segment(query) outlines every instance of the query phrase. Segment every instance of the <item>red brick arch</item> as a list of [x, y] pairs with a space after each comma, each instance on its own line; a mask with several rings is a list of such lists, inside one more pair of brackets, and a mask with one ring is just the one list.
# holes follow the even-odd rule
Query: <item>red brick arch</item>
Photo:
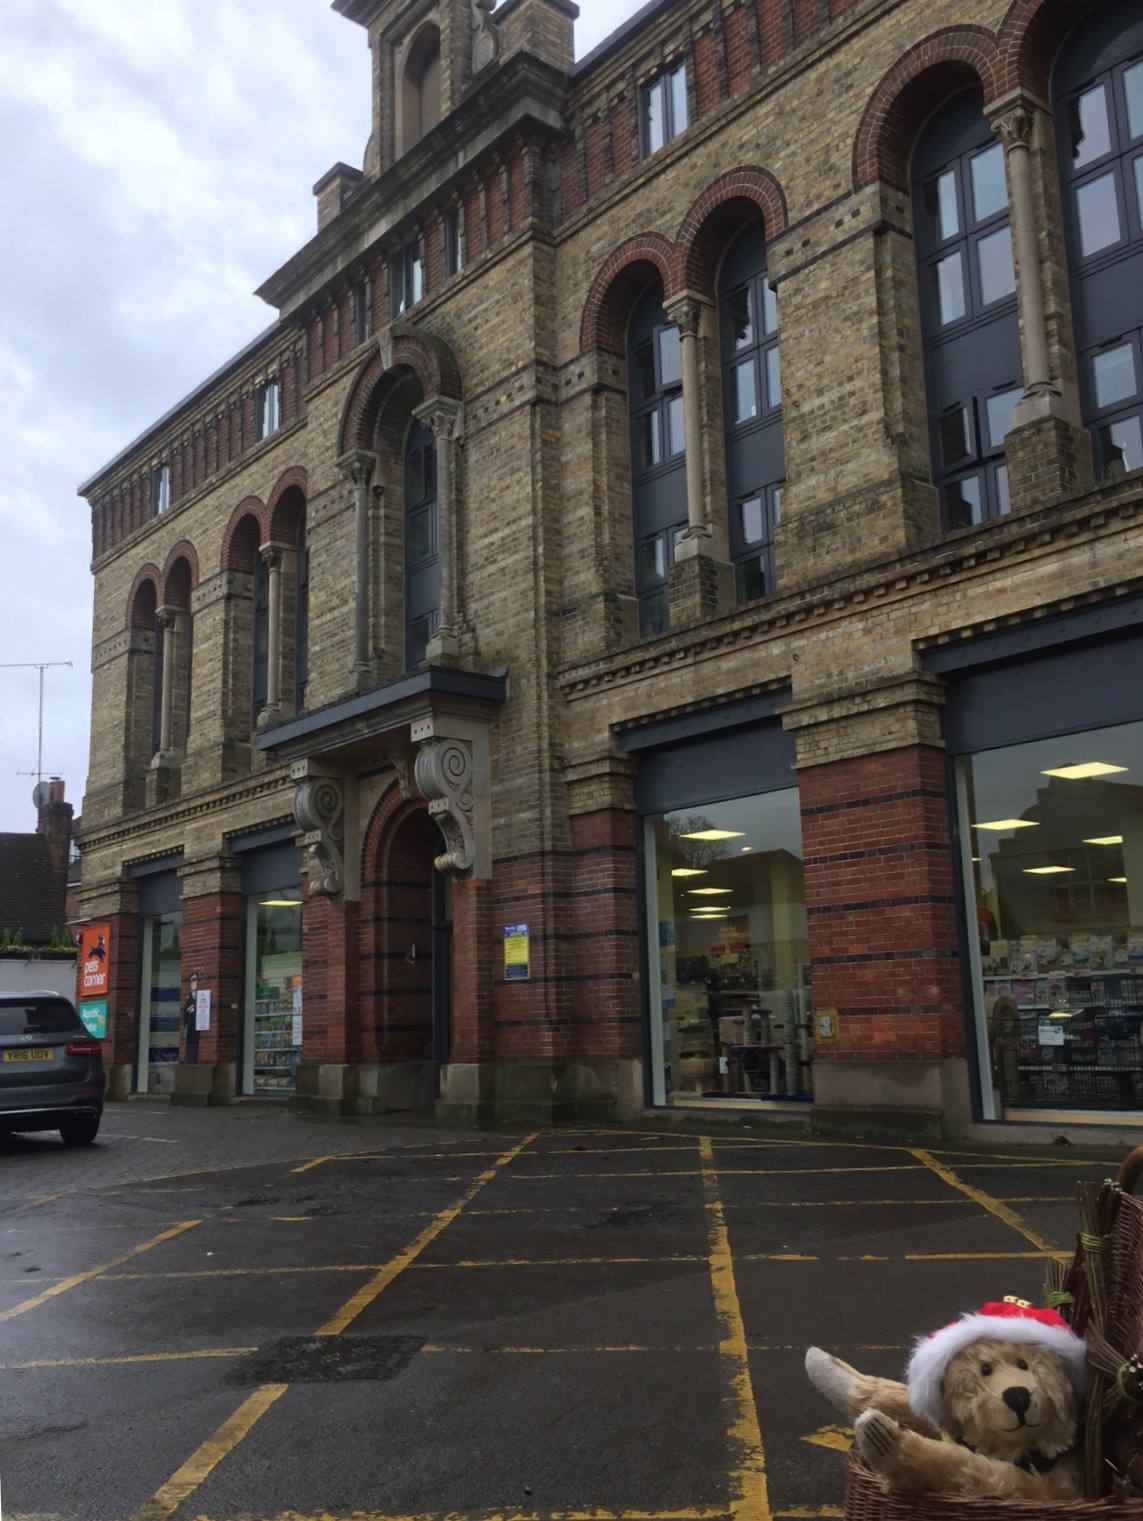
[[459, 368], [450, 347], [435, 335], [405, 326], [396, 326], [390, 330], [389, 341], [382, 353], [375, 354], [363, 367], [347, 399], [341, 422], [339, 453], [372, 448], [378, 419], [388, 393], [404, 374], [413, 374], [419, 383], [424, 400], [441, 396], [460, 401], [463, 394]]
[[[266, 540], [267, 516], [265, 506], [257, 496], [248, 496], [239, 503], [232, 513], [223, 536], [220, 563], [221, 570], [251, 571], [253, 567], [253, 556], [262, 542]], [[242, 526], [249, 521], [253, 522], [253, 528]]]
[[1045, 100], [1050, 99], [1050, 77], [1057, 53], [1068, 33], [1089, 14], [1099, 9], [1104, 0], [1013, 0], [998, 32], [999, 51], [1004, 67], [1003, 89], [1023, 88]]
[[304, 467], [296, 466], [288, 469], [279, 477], [268, 498], [265, 510], [266, 533], [272, 543], [291, 543], [296, 535], [299, 516], [305, 510], [308, 476]]
[[612, 252], [596, 275], [589, 291], [581, 320], [580, 351], [601, 348], [616, 353], [622, 353], [626, 345], [626, 326], [634, 303], [643, 290], [657, 277], [662, 281], [665, 295], [674, 288], [675, 247], [665, 236], [652, 232], [634, 236]]
[[[140, 628], [153, 628], [155, 611], [160, 602], [161, 573], [155, 563], [147, 563], [136, 573], [127, 600], [124, 626]], [[149, 596], [142, 595], [145, 586], [152, 588]]]
[[719, 261], [728, 243], [744, 222], [755, 213], [761, 212], [768, 241], [784, 230], [787, 224], [787, 208], [784, 195], [777, 180], [765, 170], [752, 166], [743, 166], [727, 172], [704, 190], [684, 217], [677, 240], [675, 288], [713, 297]]
[[919, 130], [944, 98], [967, 85], [981, 85], [986, 105], [1004, 93], [1004, 73], [995, 36], [988, 29], [972, 26], [954, 26], [933, 34], [910, 49], [887, 71], [869, 99], [856, 135], [853, 154], [853, 183], [858, 188], [879, 179], [907, 191], [909, 180], [909, 158]]
[[[182, 540], [169, 551], [163, 570], [160, 604], [189, 610], [189, 594], [198, 583], [199, 571], [197, 552], [189, 541]], [[178, 573], [179, 567], [186, 565], [185, 575]]]

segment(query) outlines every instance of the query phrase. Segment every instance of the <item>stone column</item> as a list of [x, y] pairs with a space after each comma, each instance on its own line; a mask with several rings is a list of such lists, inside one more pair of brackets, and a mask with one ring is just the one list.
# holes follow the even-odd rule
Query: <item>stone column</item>
[[268, 580], [268, 639], [266, 700], [258, 719], [258, 726], [263, 727], [275, 722], [280, 714], [281, 696], [282, 606], [282, 551], [275, 545], [266, 545], [260, 549]]
[[455, 459], [462, 418], [461, 404], [446, 397], [436, 397], [414, 409], [414, 416], [434, 434], [437, 478], [436, 528], [439, 575], [438, 626], [428, 643], [427, 654], [430, 663], [445, 663], [456, 659], [460, 649], [459, 629], [456, 478]]
[[152, 764], [169, 764], [172, 746], [173, 689], [175, 669], [175, 639], [176, 615], [172, 610], [164, 609], [156, 615], [156, 630], [162, 641], [162, 678], [159, 743], [158, 752]]
[[688, 524], [675, 549], [675, 559], [668, 572], [668, 593], [671, 623], [674, 627], [702, 621], [732, 608], [735, 600], [733, 568], [720, 551], [711, 528], [703, 466], [703, 400], [699, 350], [703, 303], [692, 294], [684, 294], [666, 305], [667, 316], [677, 325], [680, 335]]
[[1032, 99], [1019, 94], [1007, 98], [991, 115], [992, 126], [1004, 145], [1010, 201], [1010, 221], [1017, 279], [1017, 296], [1020, 318], [1024, 393], [1013, 410], [1013, 428], [1006, 442], [1010, 498], [1013, 509], [1039, 506], [1090, 486], [1092, 479], [1090, 437], [1079, 425], [1073, 386], [1066, 397], [1059, 378], [1051, 373], [1047, 314], [1034, 179], [1033, 153], [1048, 122], [1047, 113]]
[[359, 684], [364, 685], [372, 674], [369, 650], [370, 597], [369, 562], [369, 486], [375, 463], [375, 456], [368, 451], [354, 450], [341, 457], [337, 462], [340, 469], [353, 482], [355, 494], [355, 635], [353, 668]]

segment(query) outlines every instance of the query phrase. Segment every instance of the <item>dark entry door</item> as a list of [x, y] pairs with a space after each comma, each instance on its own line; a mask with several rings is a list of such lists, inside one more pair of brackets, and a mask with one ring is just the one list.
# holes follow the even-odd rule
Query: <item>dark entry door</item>
[[438, 1069], [450, 1060], [452, 1027], [452, 934], [451, 877], [434, 869], [432, 875], [431, 895], [432, 905], [432, 993], [433, 1057]]

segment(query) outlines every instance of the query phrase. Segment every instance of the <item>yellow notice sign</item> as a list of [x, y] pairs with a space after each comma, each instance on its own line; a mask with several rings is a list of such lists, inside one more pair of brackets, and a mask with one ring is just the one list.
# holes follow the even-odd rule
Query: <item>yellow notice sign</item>
[[525, 923], [504, 926], [503, 931], [504, 957], [504, 972], [505, 980], [528, 980], [530, 976], [529, 963], [529, 925]]

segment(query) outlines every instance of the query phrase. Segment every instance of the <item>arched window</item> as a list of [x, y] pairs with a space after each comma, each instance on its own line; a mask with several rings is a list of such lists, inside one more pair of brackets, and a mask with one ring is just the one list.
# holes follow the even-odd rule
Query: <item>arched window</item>
[[939, 490], [945, 529], [952, 530], [999, 516], [1010, 510], [1003, 442], [1010, 429], [1012, 409], [1023, 390], [1011, 240], [1003, 149], [983, 114], [980, 89], [961, 92], [935, 114], [918, 139], [912, 165], [912, 202], [920, 291], [920, 305], [933, 479]]
[[1077, 28], [1063, 47], [1055, 72], [1053, 92], [1066, 235], [1071, 276], [1082, 418], [1091, 431], [1097, 472], [1143, 468], [1143, 20], [1137, 0], [1114, 0]]
[[300, 711], [304, 708], [308, 675], [308, 608], [309, 586], [309, 559], [306, 535], [306, 515], [303, 509], [298, 521], [296, 539], [295, 649], [295, 710]]
[[440, 32], [436, 26], [428, 25], [418, 35], [410, 47], [404, 68], [402, 86], [402, 129], [401, 152], [407, 152], [441, 119], [441, 85]]
[[628, 343], [628, 384], [630, 415], [636, 588], [639, 604], [640, 630], [644, 635], [665, 632], [669, 622], [667, 575], [678, 539], [687, 526], [687, 510], [681, 356], [678, 328], [665, 316], [661, 283], [656, 282], [639, 301], [630, 320]]
[[162, 706], [163, 678], [165, 659], [165, 640], [162, 628], [157, 617], [154, 623], [154, 641], [152, 671], [150, 753], [154, 755], [160, 752], [162, 744]]
[[405, 664], [410, 669], [424, 662], [428, 641], [438, 624], [440, 575], [438, 558], [436, 456], [435, 441], [432, 433], [422, 422], [414, 421], [407, 434], [404, 464]]
[[256, 550], [253, 556], [252, 590], [253, 594], [251, 720], [255, 724], [267, 701], [269, 661], [269, 574], [262, 554]]
[[766, 275], [766, 251], [763, 224], [759, 219], [740, 234], [724, 257], [719, 279], [719, 318], [721, 335], [730, 550], [735, 565], [738, 601], [748, 601], [771, 594], [774, 589], [773, 534], [780, 515], [781, 490], [785, 475], [782, 427], [777, 302]]

